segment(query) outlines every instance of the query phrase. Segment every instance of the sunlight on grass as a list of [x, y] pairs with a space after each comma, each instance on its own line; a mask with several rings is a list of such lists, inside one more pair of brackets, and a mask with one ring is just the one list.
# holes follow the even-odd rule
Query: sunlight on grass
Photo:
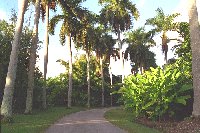
[[108, 111], [108, 112], [105, 113], [105, 118], [111, 122], [113, 124], [129, 132], [130, 133], [160, 133], [160, 132], [154, 129], [146, 127], [142, 125], [138, 124], [134, 122], [134, 114], [126, 111], [121, 108], [116, 108], [118, 109], [113, 109]]
[[76, 107], [70, 108], [72, 109], [68, 109], [65, 107], [52, 107], [45, 111], [36, 111], [32, 113], [34, 114], [28, 115], [20, 114], [14, 115], [14, 123], [6, 124], [2, 124], [2, 133], [40, 133], [45, 132], [43, 131], [57, 120], [62, 117], [69, 114], [83, 110], [84, 110], [84, 108]]

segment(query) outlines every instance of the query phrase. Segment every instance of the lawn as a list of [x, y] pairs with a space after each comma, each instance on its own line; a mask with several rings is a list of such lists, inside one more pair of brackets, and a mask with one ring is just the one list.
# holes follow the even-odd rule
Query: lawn
[[74, 107], [70, 109], [69, 109], [65, 107], [52, 107], [45, 111], [34, 111], [33, 114], [30, 115], [18, 114], [13, 117], [14, 122], [9, 124], [2, 124], [2, 133], [40, 133], [44, 132], [44, 130], [57, 120], [62, 117], [69, 114], [83, 110], [84, 110], [84, 108], [78, 107]]
[[104, 117], [108, 120], [113, 124], [129, 132], [130, 133], [160, 133], [159, 131], [151, 128], [146, 127], [142, 125], [138, 124], [134, 122], [134, 114], [126, 111], [125, 110], [121, 108], [116, 108], [118, 109], [114, 109], [107, 111], [109, 112], [106, 112]]

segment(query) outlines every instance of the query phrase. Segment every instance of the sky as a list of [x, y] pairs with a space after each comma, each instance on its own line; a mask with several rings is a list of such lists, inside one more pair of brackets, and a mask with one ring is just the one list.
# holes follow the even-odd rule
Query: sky
[[[135, 29], [143, 26], [146, 20], [146, 19], [154, 17], [156, 14], [155, 10], [159, 7], [162, 8], [165, 13], [165, 14], [169, 14], [178, 12], [182, 14], [181, 15], [176, 21], [188, 21], [187, 12], [187, 0], [132, 0], [132, 2], [137, 5], [136, 6], [138, 9], [140, 13], [140, 17], [138, 21], [133, 20], [133, 29]], [[62, 23], [59, 23], [55, 32], [55, 35], [48, 37], [50, 38], [49, 45], [49, 56], [48, 71], [47, 75], [48, 77], [52, 77], [57, 75], [60, 73], [65, 71], [65, 68], [58, 63], [57, 60], [60, 59], [67, 61], [68, 59], [67, 47], [65, 46], [61, 46], [59, 40], [59, 36], [60, 24]], [[10, 15], [11, 11], [12, 8], [18, 11], [18, 4], [17, 0], [0, 0], [1, 1], [2, 1], [0, 5], [0, 19], [4, 19], [9, 20]], [[150, 49], [155, 53], [156, 53], [156, 63], [160, 66], [164, 64], [164, 56], [161, 51], [161, 40], [160, 35], [159, 35], [154, 38], [157, 44], [158, 45], [153, 48]], [[98, 3], [98, 0], [87, 0], [81, 5], [98, 14], [101, 9], [101, 8]], [[40, 58], [37, 62], [37, 66], [39, 66], [40, 70], [43, 71], [43, 54], [44, 52], [43, 47], [43, 43], [38, 53]], [[44, 42], [44, 24], [40, 19], [39, 32], [39, 39]], [[34, 14], [34, 8], [30, 6], [30, 10], [25, 14], [25, 18], [28, 18], [30, 15], [32, 20], [33, 20]], [[125, 73], [128, 75], [130, 72], [130, 63], [128, 60], [125, 64]], [[117, 68], [113, 67], [113, 73], [116, 74], [121, 74], [118, 72], [122, 72]], [[174, 56], [173, 51], [169, 50], [168, 58], [173, 58]], [[168, 33], [169, 37], [173, 38], [177, 36], [177, 34], [173, 33]], [[177, 42], [173, 41], [169, 43], [169, 48], [170, 48], [176, 44], [176, 43]], [[50, 17], [51, 17], [56, 14], [59, 13], [59, 9], [57, 13], [51, 12], [50, 13]], [[200, 10], [200, 0], [197, 0], [198, 10]], [[73, 49], [73, 54], [75, 55], [81, 53]], [[113, 62], [113, 66], [118, 66], [119, 62]]]

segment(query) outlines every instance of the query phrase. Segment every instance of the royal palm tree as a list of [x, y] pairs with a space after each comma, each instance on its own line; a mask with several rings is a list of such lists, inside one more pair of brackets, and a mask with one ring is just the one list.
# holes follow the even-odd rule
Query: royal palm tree
[[94, 26], [97, 21], [97, 15], [85, 9], [85, 11], [82, 11], [84, 14], [82, 18], [81, 19], [81, 26], [78, 33], [75, 38], [76, 42], [76, 46], [77, 48], [81, 48], [85, 50], [86, 52], [87, 68], [87, 77], [88, 91], [88, 95], [87, 106], [89, 109], [90, 105], [90, 57], [92, 49], [94, 45], [94, 35], [95, 29], [94, 31]]
[[[124, 61], [123, 57], [122, 44], [120, 36], [121, 33], [131, 28], [132, 24], [132, 18], [134, 18], [136, 19], [136, 21], [139, 16], [138, 10], [137, 9], [135, 5], [129, 0], [99, 0], [99, 3], [104, 6], [102, 10], [101, 11], [100, 18], [100, 22], [107, 27], [111, 27], [118, 37], [118, 44], [120, 52], [120, 59], [122, 64], [122, 68], [124, 68], [123, 59]], [[123, 72], [122, 75], [122, 81], [123, 83], [124, 74]], [[122, 71], [124, 71], [123, 69]]]
[[102, 108], [104, 105], [104, 100], [105, 102], [104, 98], [105, 100], [104, 93], [105, 89], [104, 88], [104, 81], [105, 83], [104, 78], [103, 67], [104, 61], [108, 60], [108, 62], [111, 55], [112, 55], [113, 47], [115, 43], [115, 42], [111, 35], [106, 34], [108, 33], [102, 33], [106, 31], [104, 30], [99, 27], [99, 28], [96, 29], [94, 35], [95, 33], [94, 39], [95, 43], [94, 41], [94, 50], [96, 53], [97, 59], [99, 60], [101, 76], [102, 86]]
[[190, 33], [191, 42], [192, 56], [192, 68], [193, 82], [194, 96], [193, 111], [192, 113], [194, 117], [199, 117], [200, 115], [200, 80], [199, 76], [200, 74], [200, 69], [199, 65], [200, 59], [200, 50], [199, 52], [200, 46], [200, 29], [198, 19], [198, 14], [196, 4], [196, 0], [188, 0], [188, 10]]
[[167, 31], [173, 31], [177, 30], [179, 24], [178, 22], [174, 22], [174, 20], [179, 14], [177, 13], [168, 15], [164, 14], [163, 10], [159, 8], [156, 10], [157, 14], [154, 18], [147, 19], [146, 21], [146, 25], [151, 25], [155, 28], [151, 31], [159, 33], [163, 32], [162, 33], [162, 37], [161, 35], [162, 41], [162, 50], [164, 54], [164, 60], [166, 63], [167, 65], [167, 61], [168, 57], [167, 59], [168, 48], [168, 44], [170, 40], [167, 36]]
[[44, 86], [42, 92], [42, 108], [45, 109], [46, 109], [47, 105], [46, 104], [46, 85], [47, 73], [48, 57], [48, 53], [49, 37], [49, 33], [48, 29], [49, 25], [49, 9], [51, 9], [55, 11], [56, 4], [56, 0], [42, 0], [41, 6], [42, 18], [43, 22], [45, 19], [45, 34], [44, 45], [45, 43], [44, 52]]
[[20, 47], [19, 41], [20, 39], [23, 26], [24, 19], [24, 15], [28, 4], [28, 0], [18, 0], [19, 12], [17, 20], [17, 24], [16, 25], [14, 39], [12, 45], [12, 49], [10, 57], [10, 61], [9, 63], [5, 86], [4, 91], [3, 99], [1, 107], [1, 115], [2, 115], [6, 118], [12, 117], [12, 102], [14, 90], [14, 86], [16, 77], [16, 70], [18, 61], [19, 45]]
[[34, 74], [36, 59], [36, 52], [38, 40], [38, 27], [40, 15], [40, 0], [36, 0], [35, 3], [35, 15], [34, 26], [32, 38], [32, 44], [30, 54], [29, 68], [28, 75], [28, 86], [27, 90], [26, 107], [25, 112], [26, 114], [31, 113], [32, 113], [32, 108], [33, 96], [34, 80]]
[[154, 46], [155, 45], [155, 41], [153, 39], [154, 33], [150, 32], [152, 31], [146, 32], [145, 31], [143, 27], [141, 28], [139, 28], [133, 31], [128, 32], [126, 36], [127, 36], [126, 41], [129, 45], [125, 52], [125, 56], [126, 60], [128, 58], [128, 54], [130, 55], [130, 59], [135, 65], [133, 66], [137, 69], [138, 68], [140, 68], [140, 72], [143, 73], [146, 67], [146, 70], [149, 66], [149, 64], [147, 64], [147, 62], [151, 63], [151, 65], [156, 64], [149, 61], [153, 59], [153, 62], [155, 62], [154, 54], [150, 51], [149, 50], [150, 46]]
[[82, 13], [82, 7], [79, 5], [81, 4], [79, 0], [75, 0], [77, 1], [69, 1], [65, 2], [65, 5], [67, 5], [69, 7], [66, 12], [66, 8], [61, 5], [63, 14], [61, 15], [57, 15], [53, 17], [50, 21], [50, 31], [53, 35], [54, 33], [54, 29], [56, 25], [59, 21], [63, 21], [63, 23], [61, 27], [60, 34], [60, 41], [62, 45], [64, 45], [66, 37], [67, 34], [68, 38], [68, 43], [67, 43], [69, 58], [69, 80], [68, 97], [68, 107], [71, 107], [71, 103], [72, 99], [71, 100], [72, 94], [72, 54], [71, 41], [72, 37], [74, 40], [77, 33], [78, 35], [78, 31], [81, 24], [79, 19], [81, 19], [83, 14]]

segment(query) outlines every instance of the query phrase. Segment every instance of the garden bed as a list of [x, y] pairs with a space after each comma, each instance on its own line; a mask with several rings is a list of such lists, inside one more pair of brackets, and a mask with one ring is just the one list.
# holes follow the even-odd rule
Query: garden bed
[[136, 119], [136, 122], [140, 124], [142, 124], [146, 126], [151, 128], [155, 128], [163, 132], [168, 133], [200, 133], [200, 119], [188, 118], [182, 121], [162, 121], [162, 122], [147, 120], [149, 119], [139, 118], [141, 119]]

